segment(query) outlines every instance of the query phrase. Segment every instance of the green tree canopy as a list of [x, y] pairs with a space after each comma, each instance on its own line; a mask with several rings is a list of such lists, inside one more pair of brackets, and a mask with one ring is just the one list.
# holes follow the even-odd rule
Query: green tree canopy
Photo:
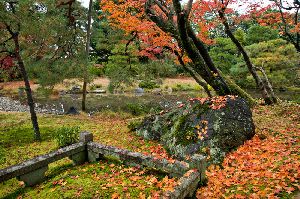
[[[42, 86], [52, 85], [68, 77], [73, 77], [80, 74], [78, 64], [83, 64], [81, 60], [84, 47], [84, 23], [82, 19], [86, 13], [79, 2], [75, 2], [71, 6], [59, 5], [54, 0], [44, 0], [40, 1], [32, 0], [14, 1], [14, 12], [11, 12], [7, 1], [1, 2], [0, 7], [1, 21], [9, 26], [13, 31], [19, 31], [20, 52], [30, 76], [37, 79]], [[5, 29], [1, 29], [0, 32], [1, 37], [0, 42], [3, 48], [2, 53], [11, 53], [13, 48], [13, 43], [9, 35]]]
[[274, 30], [267, 26], [254, 25], [249, 28], [247, 33], [246, 36], [246, 41], [247, 45], [250, 45], [256, 43], [272, 40], [277, 39], [279, 38], [279, 34], [278, 31]]
[[275, 39], [277, 40], [272, 40], [251, 45], [246, 47], [253, 62], [257, 67], [263, 67], [265, 71], [266, 71], [275, 87], [292, 86], [296, 84], [299, 86], [299, 79], [300, 65], [299, 59], [300, 55], [299, 54], [293, 45], [282, 39]]

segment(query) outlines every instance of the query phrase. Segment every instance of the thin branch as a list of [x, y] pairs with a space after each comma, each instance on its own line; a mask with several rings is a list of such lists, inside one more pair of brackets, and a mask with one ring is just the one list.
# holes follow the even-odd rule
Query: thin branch
[[128, 40], [125, 47], [125, 54], [128, 55], [128, 48], [130, 44], [131, 43], [136, 39], [138, 35], [137, 31], [133, 31], [135, 32], [130, 33], [134, 36]]
[[9, 25], [5, 22], [2, 23], [5, 25], [6, 29], [10, 34], [12, 38], [14, 37], [16, 33], [12, 31], [11, 27], [9, 26], [11, 25]]
[[167, 32], [173, 37], [177, 40], [179, 40], [179, 34], [177, 30], [176, 26], [173, 21], [173, 11], [170, 11], [168, 17], [168, 19], [166, 20], [161, 17], [158, 16], [158, 15], [152, 8], [153, 1], [151, 0], [147, 0], [145, 4], [145, 11], [150, 20], [154, 22], [162, 31]]
[[131, 33], [134, 35], [132, 36], [134, 37], [130, 38], [126, 44], [125, 49], [125, 55], [128, 56], [127, 62], [129, 65], [131, 70], [131, 61], [130, 56], [128, 52], [128, 47], [130, 44], [131, 43], [135, 40], [138, 35], [139, 34], [135, 31]]
[[0, 50], [0, 54], [3, 53], [8, 53], [10, 55], [14, 55], [14, 53], [6, 49], [2, 49], [4, 50]]
[[6, 43], [7, 42], [13, 39], [12, 35], [11, 37], [3, 41], [1, 45], [5, 45]]
[[[295, 6], [290, 6], [286, 7], [284, 6], [282, 0], [279, 0], [279, 4], [282, 9], [289, 10], [300, 8], [300, 1], [298, 0], [294, 0], [293, 5]], [[278, 1], [276, 0], [273, 1], [277, 4], [278, 4]]]
[[160, 9], [168, 16], [168, 12], [169, 13], [167, 8], [165, 6], [164, 7], [162, 3], [157, 0], [153, 0]]
[[[296, 36], [296, 47], [298, 50], [299, 52], [300, 46], [300, 35], [299, 31], [297, 31]], [[299, 21], [299, 16], [300, 6], [296, 9], [295, 18], [294, 24], [297, 25], [299, 23], [298, 19]]]
[[[286, 20], [284, 16], [284, 14], [282, 8], [278, 3], [278, 1], [276, 4], [279, 9], [280, 15], [281, 15], [281, 19], [284, 25], [284, 34], [288, 37], [289, 41], [295, 45], [296, 43], [295, 44], [293, 36], [289, 33]], [[280, 1], [281, 3], [281, 0]]]

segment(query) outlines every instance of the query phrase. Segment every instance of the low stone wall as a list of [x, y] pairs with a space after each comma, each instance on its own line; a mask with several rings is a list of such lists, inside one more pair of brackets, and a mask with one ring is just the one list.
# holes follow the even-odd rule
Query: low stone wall
[[194, 195], [195, 191], [198, 187], [201, 180], [201, 174], [197, 171], [199, 170], [191, 170], [187, 172], [178, 180], [177, 185], [178, 186], [175, 186], [173, 191], [168, 191], [164, 193], [163, 194], [162, 198], [170, 198], [183, 199], [186, 197], [191, 197]]
[[39, 169], [46, 167], [51, 163], [64, 158], [67, 157], [80, 153], [85, 151], [86, 147], [85, 148], [85, 143], [80, 142], [66, 147], [50, 153], [40, 156], [34, 158], [13, 166], [8, 167], [4, 169], [0, 170], [0, 182], [2, 182], [10, 179], [15, 177], [19, 177], [25, 174], [32, 173]]
[[97, 143], [92, 142], [87, 144], [88, 149], [89, 161], [93, 162], [103, 157], [100, 156], [112, 156], [118, 159], [127, 165], [134, 166], [154, 168], [165, 172], [171, 174], [176, 177], [181, 176], [187, 171], [189, 170], [189, 164], [177, 161], [178, 160], [172, 161], [171, 161], [164, 159], [159, 159], [152, 156], [148, 156], [140, 153], [132, 152], [128, 150], [120, 149], [115, 147], [102, 145]]
[[73, 161], [74, 165], [78, 165], [88, 161], [87, 154], [87, 143], [93, 140], [92, 134], [87, 132], [81, 132], [79, 138], [79, 142], [57, 150], [44, 155], [39, 156], [16, 165], [11, 166], [0, 170], [0, 183], [15, 177], [20, 180], [24, 182], [27, 186], [32, 186], [41, 182], [45, 179], [45, 173], [47, 170], [49, 164], [64, 158], [68, 157]]
[[48, 164], [54, 162], [63, 158], [68, 157], [72, 160], [75, 165], [82, 164], [87, 161], [92, 162], [96, 161], [107, 156], [112, 156], [118, 159], [127, 165], [143, 167], [147, 167], [163, 171], [172, 176], [180, 177], [177, 185], [173, 191], [169, 191], [163, 194], [162, 198], [184, 198], [187, 196], [192, 196], [198, 186], [199, 183], [205, 179], [206, 160], [204, 156], [196, 154], [192, 156], [190, 162], [181, 162], [176, 160], [172, 161], [165, 159], [159, 159], [152, 156], [145, 155], [140, 153], [132, 152], [128, 150], [121, 149], [111, 146], [107, 146], [93, 142], [93, 135], [88, 132], [81, 132], [79, 138], [80, 142], [60, 149], [45, 155], [39, 156], [16, 165], [0, 170], [0, 183], [15, 177], [20, 180], [25, 182], [26, 186], [32, 186], [41, 182], [45, 179], [45, 173], [48, 168]]

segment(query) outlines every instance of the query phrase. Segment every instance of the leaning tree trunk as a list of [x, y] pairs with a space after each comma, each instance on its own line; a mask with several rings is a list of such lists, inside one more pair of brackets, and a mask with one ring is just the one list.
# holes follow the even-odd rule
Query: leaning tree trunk
[[[91, 24], [92, 6], [93, 0], [90, 0], [89, 2], [88, 19], [87, 31], [86, 44], [86, 49], [87, 63], [88, 65], [89, 57], [90, 46], [91, 28]], [[85, 66], [84, 70], [83, 87], [82, 105], [82, 111], [86, 111], [86, 103], [87, 85], [88, 81], [87, 72], [87, 67]]]
[[194, 71], [188, 66], [186, 66], [186, 65], [182, 59], [182, 58], [177, 50], [174, 50], [174, 54], [176, 55], [179, 62], [184, 69], [185, 70], [190, 74], [193, 79], [194, 77], [194, 79], [204, 90], [208, 96], [208, 97], [212, 97], [212, 95], [208, 87], [208, 84], [200, 80], [200, 78], [198, 78]]
[[275, 103], [277, 103], [277, 99], [274, 93], [273, 87], [272, 86], [266, 73], [263, 67], [256, 67], [260, 72], [261, 70], [262, 75], [263, 75], [266, 87], [271, 96]]
[[267, 87], [262, 80], [255, 69], [255, 67], [252, 63], [248, 54], [242, 45], [234, 35], [231, 30], [228, 23], [224, 13], [224, 9], [218, 11], [219, 15], [220, 18], [225, 28], [225, 31], [231, 40], [236, 46], [242, 55], [250, 73], [251, 73], [256, 83], [262, 94], [262, 96], [266, 104], [272, 104], [276, 103], [276, 98], [271, 96], [268, 91], [267, 88]]
[[[250, 104], [254, 104], [254, 99], [237, 85], [221, 73], [214, 64], [203, 42], [196, 37], [188, 21], [188, 17], [192, 6], [192, 1], [190, 0], [188, 3], [187, 9], [183, 10], [179, 0], [172, 0], [174, 9], [169, 6], [161, 1], [147, 0], [145, 4], [145, 11], [148, 17], [163, 31], [169, 34], [176, 39], [180, 47], [185, 51], [192, 62], [193, 71], [203, 78], [216, 92], [219, 95], [238, 95], [246, 99]], [[165, 15], [163, 16], [157, 12], [155, 6], [159, 7]], [[177, 18], [176, 25], [173, 18]]]
[[30, 85], [28, 77], [28, 75], [25, 68], [24, 63], [20, 54], [19, 38], [19, 34], [18, 33], [14, 33], [13, 37], [15, 48], [15, 49], [14, 53], [18, 62], [18, 66], [20, 71], [22, 75], [25, 86], [25, 90], [26, 90], [28, 104], [30, 109], [31, 119], [34, 131], [34, 139], [38, 141], [42, 140], [41, 139], [38, 122], [37, 119], [36, 113], [34, 107], [34, 102]]
[[191, 25], [188, 25], [187, 30], [188, 35], [192, 40], [195, 44], [196, 47], [203, 58], [207, 66], [213, 71], [218, 71], [214, 74], [218, 74], [219, 77], [223, 77], [230, 90], [232, 94], [238, 95], [243, 98], [247, 99], [247, 100], [250, 104], [254, 104], [254, 99], [247, 93], [241, 88], [233, 81], [227, 77], [220, 71], [218, 70], [210, 56], [206, 47], [204, 43], [197, 37], [192, 29]]
[[238, 95], [242, 97], [247, 99], [250, 104], [254, 104], [254, 101], [251, 96], [250, 96], [235, 84], [224, 76], [215, 66], [205, 46], [195, 35], [190, 26], [188, 22], [189, 10], [182, 10], [179, 0], [173, 0], [174, 7], [177, 17], [177, 23], [178, 31], [182, 47], [183, 47], [192, 61], [194, 66], [194, 70], [210, 85], [214, 88], [218, 95]]
[[195, 66], [195, 70], [200, 74], [203, 79], [215, 89], [218, 95], [222, 95], [231, 94], [230, 90], [228, 86], [225, 82], [223, 78], [215, 68], [212, 68], [205, 63], [205, 61], [199, 52], [195, 44], [192, 40], [188, 35], [187, 30], [187, 17], [186, 13], [181, 10], [181, 6], [179, 1], [173, 0], [173, 4], [177, 15], [177, 23], [178, 31], [181, 43], [182, 46]]

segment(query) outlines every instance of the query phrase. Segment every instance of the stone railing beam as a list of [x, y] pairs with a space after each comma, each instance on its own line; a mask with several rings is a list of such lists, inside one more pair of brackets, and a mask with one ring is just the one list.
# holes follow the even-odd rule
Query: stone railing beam
[[80, 142], [57, 150], [44, 155], [38, 156], [34, 158], [13, 166], [8, 167], [4, 169], [0, 170], [0, 182], [2, 182], [10, 179], [15, 177], [22, 176], [26, 174], [29, 174], [41, 168], [47, 167], [50, 163], [57, 161], [66, 157], [68, 157], [77, 154], [86, 150], [86, 148], [85, 144]]
[[103, 145], [98, 143], [91, 142], [87, 144], [90, 161], [94, 161], [103, 156], [111, 156], [115, 157], [120, 160], [126, 164], [134, 166], [138, 165], [142, 167], [148, 167], [158, 169], [165, 172], [173, 175], [174, 176], [182, 176], [185, 172], [189, 170], [189, 165], [186, 163], [181, 162], [176, 160], [172, 161], [171, 161], [164, 159], [159, 159], [152, 156], [148, 156], [140, 153], [132, 152], [131, 151], [118, 148], [110, 146]]
[[200, 182], [205, 181], [206, 159], [203, 155], [196, 154], [192, 156], [188, 163], [175, 160], [169, 160], [155, 157], [111, 146], [108, 146], [93, 142], [93, 135], [88, 132], [82, 132], [79, 136], [79, 143], [73, 144], [50, 153], [36, 157], [19, 164], [0, 170], [0, 183], [15, 177], [20, 180], [25, 182], [26, 186], [32, 186], [45, 180], [45, 173], [48, 168], [48, 164], [54, 162], [63, 158], [68, 157], [72, 160], [75, 165], [82, 164], [87, 161], [94, 162], [104, 157], [111, 156], [117, 158], [125, 164], [133, 166], [147, 167], [163, 171], [167, 173], [171, 176], [179, 177], [179, 180], [173, 191], [164, 192], [165, 197], [173, 199], [190, 197], [194, 194]]
[[187, 197], [193, 197], [194, 194], [197, 189], [201, 178], [200, 173], [196, 170], [190, 170], [179, 179], [177, 183], [177, 187], [176, 185], [172, 191], [170, 191], [164, 192], [162, 198], [175, 199], [183, 199]]

